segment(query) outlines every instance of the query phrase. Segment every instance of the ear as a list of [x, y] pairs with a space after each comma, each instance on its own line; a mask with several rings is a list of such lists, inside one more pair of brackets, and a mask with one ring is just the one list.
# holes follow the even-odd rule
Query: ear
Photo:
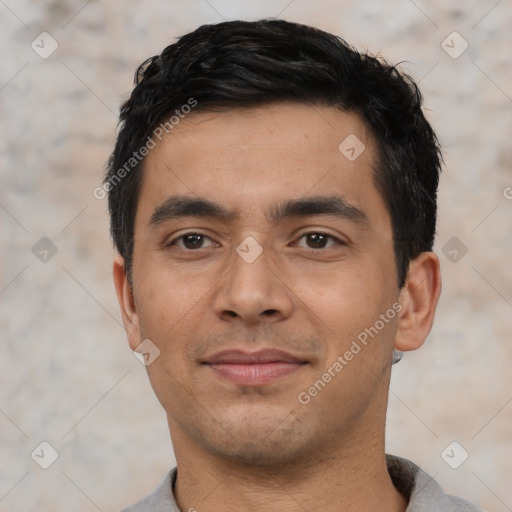
[[141, 337], [139, 319], [136, 309], [133, 292], [127, 277], [124, 258], [119, 255], [114, 259], [113, 266], [113, 278], [118, 300], [120, 307], [124, 326], [131, 350], [135, 350], [141, 342]]
[[431, 329], [441, 289], [441, 280], [439, 259], [434, 252], [423, 252], [410, 263], [407, 277], [404, 286], [400, 292], [399, 300], [402, 307], [398, 319], [398, 325], [394, 348], [400, 351], [408, 351], [417, 349], [423, 344]]

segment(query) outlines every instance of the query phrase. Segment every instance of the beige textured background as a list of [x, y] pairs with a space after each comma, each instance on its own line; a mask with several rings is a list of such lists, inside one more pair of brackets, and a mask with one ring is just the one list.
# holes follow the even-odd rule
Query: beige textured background
[[[0, 282], [1, 319], [0, 416], [0, 511], [117, 511], [151, 491], [174, 461], [164, 415], [152, 392], [143, 367], [133, 356], [125, 341], [111, 279], [112, 246], [107, 233], [106, 201], [92, 197], [114, 141], [117, 112], [121, 101], [130, 93], [134, 69], [145, 58], [159, 52], [176, 37], [202, 24], [225, 19], [275, 17], [312, 24], [340, 35], [359, 48], [381, 53], [393, 62], [405, 61], [403, 65], [420, 83], [428, 112], [445, 148], [446, 167], [441, 184], [437, 248], [442, 260], [444, 290], [434, 330], [422, 350], [408, 354], [393, 372], [388, 423], [388, 451], [412, 459], [433, 476], [448, 490], [495, 512], [512, 510], [512, 383], [510, 365], [512, 358], [512, 145], [512, 4], [506, 1], [486, 0], [465, 2], [406, 0], [381, 1], [287, 0], [235, 2], [231, 0], [122, 1], [0, 0], [1, 69], [0, 73], [2, 186], [0, 190], [1, 251]], [[30, 456], [43, 440], [58, 450], [58, 459], [45, 471]], [[440, 454], [454, 440], [470, 454], [458, 470], [449, 467]], [[447, 55], [441, 42], [456, 30], [470, 46], [458, 59]], [[45, 262], [38, 259], [31, 248], [43, 237], [50, 238], [58, 252]], [[469, 250], [454, 263], [441, 251], [452, 237], [457, 237]], [[55, 52], [44, 59], [30, 46], [32, 42], [41, 54], [52, 48], [45, 30], [59, 43]], [[460, 50], [464, 41], [451, 38], [452, 53]], [[44, 258], [45, 242], [34, 251]]]

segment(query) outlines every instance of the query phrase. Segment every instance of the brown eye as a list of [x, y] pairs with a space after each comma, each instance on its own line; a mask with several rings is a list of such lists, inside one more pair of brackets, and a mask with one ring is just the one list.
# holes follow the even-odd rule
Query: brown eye
[[[183, 249], [190, 250], [195, 250], [200, 249], [205, 247], [209, 247], [214, 245], [209, 237], [198, 233], [187, 233], [175, 239], [168, 245], [171, 246], [175, 245]], [[208, 240], [209, 244], [205, 245]]]
[[[313, 232], [302, 235], [299, 240], [305, 240], [306, 247], [312, 249], [323, 249], [331, 247], [334, 245], [341, 245], [344, 243], [339, 240], [331, 235], [325, 233], [317, 232]], [[297, 245], [304, 247], [305, 246], [298, 243]]]

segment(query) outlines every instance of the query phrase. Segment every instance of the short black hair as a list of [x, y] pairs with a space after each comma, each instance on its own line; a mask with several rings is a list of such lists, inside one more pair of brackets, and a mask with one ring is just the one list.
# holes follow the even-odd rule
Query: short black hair
[[168, 131], [173, 128], [172, 114], [190, 111], [193, 104], [195, 113], [219, 108], [244, 108], [280, 102], [297, 102], [306, 104], [330, 106], [359, 114], [369, 128], [376, 142], [378, 155], [374, 173], [374, 183], [383, 197], [391, 217], [399, 288], [404, 285], [410, 261], [422, 252], [432, 250], [435, 234], [437, 207], [437, 190], [442, 157], [437, 137], [422, 111], [422, 95], [413, 79], [382, 59], [356, 50], [339, 37], [309, 26], [273, 19], [256, 21], [232, 21], [200, 26], [140, 65], [135, 75], [135, 86], [130, 97], [121, 107], [120, 128], [114, 150], [109, 160], [103, 186], [108, 195], [111, 231], [115, 246], [125, 260], [127, 274], [131, 283], [134, 223], [143, 166], [143, 148], [153, 141], [155, 130], [160, 124]]

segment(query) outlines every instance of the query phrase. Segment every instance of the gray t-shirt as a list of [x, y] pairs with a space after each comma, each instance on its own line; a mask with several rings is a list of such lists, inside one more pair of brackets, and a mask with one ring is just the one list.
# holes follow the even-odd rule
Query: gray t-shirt
[[[445, 494], [435, 480], [424, 472], [416, 465], [405, 459], [390, 455], [386, 455], [388, 471], [396, 489], [410, 501], [406, 512], [481, 512], [481, 510], [465, 500]], [[164, 478], [154, 493], [122, 511], [123, 512], [181, 512], [176, 503], [172, 491], [178, 470], [174, 467]]]

